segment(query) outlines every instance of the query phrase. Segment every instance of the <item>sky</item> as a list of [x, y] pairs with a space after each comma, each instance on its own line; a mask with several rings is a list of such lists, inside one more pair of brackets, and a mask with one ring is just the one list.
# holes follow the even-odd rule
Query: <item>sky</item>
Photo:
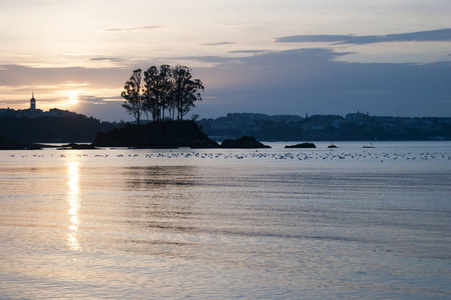
[[143, 69], [164, 64], [189, 66], [194, 78], [201, 79], [205, 87], [202, 99], [188, 115], [197, 114], [202, 118], [214, 118], [231, 113], [293, 114], [297, 115], [332, 114], [342, 115], [358, 111], [380, 116], [436, 117], [451, 117], [451, 0], [382, 0], [374, 1], [352, 0], [188, 0], [0, 0], [0, 108], [27, 109], [33, 91], [39, 108], [45, 110], [56, 107], [95, 117], [103, 121], [134, 120], [122, 109], [120, 93], [135, 68]]

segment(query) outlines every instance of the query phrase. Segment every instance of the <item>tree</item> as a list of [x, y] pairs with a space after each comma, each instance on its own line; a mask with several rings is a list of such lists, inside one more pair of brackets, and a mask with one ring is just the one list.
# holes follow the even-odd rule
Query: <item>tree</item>
[[152, 117], [153, 121], [160, 120], [164, 120], [164, 113], [165, 109], [169, 107], [170, 98], [170, 94], [172, 86], [171, 75], [171, 67], [168, 65], [162, 65], [159, 70], [154, 66], [150, 67], [147, 71], [144, 72], [144, 79], [145, 85], [143, 89], [144, 101], [144, 105], [145, 109], [151, 112]]
[[142, 69], [137, 69], [133, 71], [133, 75], [130, 78], [125, 84], [124, 89], [121, 94], [121, 97], [125, 99], [124, 103], [122, 105], [128, 113], [134, 117], [137, 121], [138, 125], [140, 124], [140, 118], [143, 111], [143, 98], [141, 95], [141, 87]]
[[202, 83], [199, 79], [192, 79], [191, 71], [188, 67], [179, 65], [174, 68], [172, 74], [173, 83], [172, 96], [178, 114], [177, 117], [178, 120], [182, 120], [184, 115], [185, 115], [189, 112], [191, 108], [195, 106], [195, 101], [201, 101], [202, 99], [201, 95], [197, 90], [204, 90], [204, 87]]
[[[203, 100], [199, 91], [204, 89], [202, 82], [198, 79], [192, 79], [191, 70], [185, 66], [177, 66], [172, 68], [168, 65], [161, 65], [159, 69], [155, 66], [151, 67], [144, 72], [144, 86], [141, 94], [141, 69], [134, 70], [132, 75], [125, 85], [121, 96], [126, 100], [122, 105], [127, 111], [130, 114], [140, 123], [140, 117], [143, 112], [147, 115], [150, 113], [153, 121], [165, 120], [165, 111], [167, 110], [169, 114], [169, 118], [174, 119], [182, 120], [185, 115], [195, 106], [195, 102]], [[177, 112], [177, 117], [174, 116]]]

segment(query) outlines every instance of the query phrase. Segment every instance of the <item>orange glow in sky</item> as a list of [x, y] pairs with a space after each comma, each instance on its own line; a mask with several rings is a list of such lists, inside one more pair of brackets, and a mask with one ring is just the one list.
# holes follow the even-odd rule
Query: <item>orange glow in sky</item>
[[78, 92], [76, 91], [70, 91], [69, 98], [69, 104], [74, 105], [78, 103], [79, 103], [78, 94]]

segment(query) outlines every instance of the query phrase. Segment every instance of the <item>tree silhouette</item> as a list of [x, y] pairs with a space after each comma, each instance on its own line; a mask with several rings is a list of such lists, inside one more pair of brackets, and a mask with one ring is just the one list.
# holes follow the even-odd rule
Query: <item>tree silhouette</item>
[[128, 113], [134, 117], [137, 121], [138, 125], [140, 124], [140, 118], [143, 111], [143, 98], [141, 95], [141, 87], [142, 69], [137, 69], [133, 71], [133, 74], [130, 78], [125, 84], [124, 89], [121, 94], [121, 95], [125, 100], [122, 105]]
[[191, 108], [195, 106], [194, 102], [202, 100], [201, 94], [197, 90], [204, 90], [204, 87], [202, 83], [199, 79], [192, 79], [191, 71], [188, 67], [177, 65], [173, 70], [172, 75], [174, 83], [172, 94], [173, 99], [178, 113], [177, 118], [178, 120], [182, 120], [184, 115], [185, 115], [189, 112]]
[[154, 66], [150, 67], [147, 71], [144, 72], [144, 82], [145, 84], [143, 89], [144, 101], [144, 109], [150, 111], [153, 121], [160, 120], [164, 120], [164, 111], [169, 107], [170, 99], [170, 92], [172, 87], [171, 74], [171, 67], [168, 65], [162, 65], [159, 70]]
[[122, 105], [128, 113], [135, 117], [139, 125], [140, 123], [140, 117], [143, 112], [147, 115], [150, 113], [153, 121], [165, 120], [165, 111], [168, 111], [169, 119], [173, 119], [182, 120], [185, 115], [195, 106], [195, 102], [203, 100], [199, 91], [205, 89], [200, 79], [192, 79], [191, 69], [185, 66], [178, 65], [173, 68], [168, 65], [161, 65], [159, 69], [155, 65], [144, 71], [144, 86], [141, 93], [141, 69], [134, 70], [132, 75], [125, 85], [121, 96], [126, 100]]

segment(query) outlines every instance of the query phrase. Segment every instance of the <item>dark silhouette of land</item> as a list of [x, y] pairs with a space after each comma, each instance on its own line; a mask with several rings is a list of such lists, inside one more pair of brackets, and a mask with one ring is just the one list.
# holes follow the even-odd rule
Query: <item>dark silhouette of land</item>
[[307, 143], [302, 143], [294, 145], [288, 145], [284, 147], [286, 148], [316, 148], [316, 145], [315, 144], [306, 142]]
[[14, 116], [6, 116], [0, 117], [0, 150], [12, 150], [27, 149], [34, 150], [52, 146], [41, 144], [44, 143], [69, 143], [58, 147], [61, 149], [96, 149], [96, 147], [118, 147], [141, 148], [177, 148], [181, 147], [200, 148], [264, 148], [269, 147], [260, 143], [251, 137], [244, 137], [240, 139], [225, 141], [222, 146], [209, 138], [194, 121], [159, 121], [141, 125], [101, 122], [96, 119], [79, 114], [72, 113], [64, 117], [48, 117], [18, 118]]
[[[414, 118], [372, 117], [362, 113], [348, 114], [345, 118], [334, 115], [318, 115], [304, 118], [299, 116], [270, 116], [259, 114], [230, 114], [226, 117], [197, 121], [157, 121], [142, 125], [102, 122], [94, 118], [74, 113], [65, 112], [63, 116], [55, 117], [46, 116], [38, 117], [18, 117], [13, 114], [0, 117], [0, 149], [40, 149], [47, 146], [41, 143], [70, 143], [62, 149], [93, 149], [97, 147], [165, 148], [189, 147], [194, 148], [265, 148], [269, 147], [256, 140], [277, 141], [339, 141], [408, 140], [451, 140], [451, 118]], [[302, 148], [309, 147], [309, 142], [288, 147]], [[219, 145], [215, 140], [225, 140]], [[74, 143], [89, 143], [83, 145]]]
[[177, 148], [181, 147], [200, 148], [242, 148], [247, 149], [272, 148], [257, 141], [253, 137], [245, 136], [235, 140], [229, 140], [223, 141], [221, 145], [211, 139], [203, 132], [200, 129], [194, 121], [186, 121], [176, 121], [154, 122], [143, 125], [135, 125], [127, 124], [122, 128], [118, 128], [108, 132], [102, 132], [98, 133], [97, 138], [93, 145], [99, 147], [122, 147], [145, 148]]
[[14, 139], [8, 138], [0, 137], [0, 150], [39, 150], [46, 146], [32, 143], [25, 143]]
[[221, 148], [242, 148], [249, 149], [268, 148], [272, 148], [257, 141], [254, 137], [244, 136], [240, 138], [235, 140], [230, 139], [228, 140], [224, 140], [221, 144]]
[[100, 149], [91, 144], [82, 144], [70, 143], [70, 144], [59, 146], [61, 147], [57, 147], [57, 150], [89, 150]]
[[167, 121], [163, 122], [153, 122], [143, 125], [134, 125], [127, 123], [123, 128], [117, 128], [107, 132], [99, 132], [93, 145], [100, 147], [122, 147], [145, 148], [176, 148], [180, 147], [203, 148], [218, 148], [219, 144], [208, 138], [205, 133], [201, 131], [194, 121]]
[[97, 119], [91, 118], [79, 114], [75, 114], [69, 117], [50, 117], [28, 118], [18, 118], [11, 116], [6, 116], [0, 117], [0, 138], [17, 140], [26, 143], [70, 143], [74, 142], [81, 143], [91, 142], [95, 140], [97, 132], [110, 130], [123, 125], [117, 123], [101, 122]]
[[231, 113], [226, 116], [213, 119], [202, 119], [197, 122], [212, 139], [219, 141], [232, 138], [232, 139], [247, 135], [262, 141], [372, 141], [376, 140], [397, 141], [440, 140], [451, 140], [451, 118], [438, 118], [432, 117], [428, 118], [392, 117], [388, 116], [384, 117], [374, 116], [357, 112], [348, 114], [344, 117], [339, 115], [316, 115], [303, 117], [295, 115], [270, 115], [251, 113]]

